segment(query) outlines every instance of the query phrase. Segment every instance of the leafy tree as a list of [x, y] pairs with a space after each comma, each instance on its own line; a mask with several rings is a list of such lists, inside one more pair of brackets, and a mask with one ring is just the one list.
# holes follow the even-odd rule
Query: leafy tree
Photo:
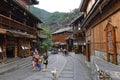
[[51, 36], [52, 38], [51, 33], [49, 29], [45, 29], [43, 30], [39, 33], [46, 35], [47, 35], [47, 39], [45, 39], [45, 40], [41, 42], [41, 41], [37, 43], [39, 47], [40, 48], [45, 49], [43, 50], [48, 51], [52, 46], [52, 40]]

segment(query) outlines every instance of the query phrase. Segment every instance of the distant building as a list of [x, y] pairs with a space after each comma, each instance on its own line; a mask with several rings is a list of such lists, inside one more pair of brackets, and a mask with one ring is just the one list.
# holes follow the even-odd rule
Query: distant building
[[68, 47], [66, 41], [67, 38], [71, 35], [72, 35], [72, 27], [64, 27], [66, 28], [62, 28], [52, 33], [52, 38], [54, 46], [54, 47], [58, 48], [67, 49]]
[[[72, 28], [73, 26], [73, 35], [74, 41], [75, 49], [74, 49], [76, 53], [84, 53], [82, 54], [86, 55], [85, 52], [86, 43], [85, 40], [85, 33], [86, 32], [82, 31], [80, 24], [81, 25], [84, 18], [84, 16], [82, 12], [79, 16], [72, 20], [69, 24]], [[77, 50], [77, 51], [76, 52], [76, 50]]]
[[[0, 61], [2, 61], [8, 58], [12, 58], [21, 57], [29, 56], [30, 55], [30, 51], [32, 40], [36, 39], [37, 37], [37, 24], [41, 23], [43, 22], [34, 15], [27, 9], [29, 5], [36, 4], [39, 2], [36, 0], [1, 0], [0, 3]], [[22, 5], [20, 4], [24, 4], [24, 6]]]

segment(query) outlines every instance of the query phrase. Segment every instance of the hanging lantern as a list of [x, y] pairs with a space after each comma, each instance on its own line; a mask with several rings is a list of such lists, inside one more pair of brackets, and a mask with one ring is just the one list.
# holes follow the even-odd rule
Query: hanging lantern
[[6, 39], [4, 39], [4, 44], [7, 45], [8, 44], [8, 40]]
[[18, 43], [21, 44], [23, 42], [19, 39]]

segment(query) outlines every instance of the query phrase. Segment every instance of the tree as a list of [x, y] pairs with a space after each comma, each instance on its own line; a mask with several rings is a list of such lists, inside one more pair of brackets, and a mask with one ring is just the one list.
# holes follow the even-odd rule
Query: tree
[[42, 42], [40, 41], [37, 43], [39, 48], [41, 48], [45, 50], [45, 51], [49, 51], [47, 50], [51, 49], [52, 45], [52, 38], [50, 30], [46, 29], [43, 30], [39, 33], [42, 34], [47, 35], [47, 39], [46, 39], [43, 41]]

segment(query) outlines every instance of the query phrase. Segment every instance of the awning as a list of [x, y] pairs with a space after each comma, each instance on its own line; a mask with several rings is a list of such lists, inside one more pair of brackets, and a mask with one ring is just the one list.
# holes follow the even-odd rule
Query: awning
[[66, 45], [66, 43], [61, 42], [60, 45]]
[[66, 43], [62, 42], [57, 41], [59, 42], [54, 42], [54, 45], [66, 45]]
[[59, 45], [60, 44], [59, 40], [58, 42], [54, 42], [54, 45]]
[[83, 11], [79, 16], [72, 20], [69, 24], [69, 26], [73, 26], [71, 25], [78, 23], [76, 24], [80, 23], [80, 22], [83, 18]]
[[7, 33], [10, 34], [11, 34], [16, 37], [21, 37], [32, 38], [36, 38], [36, 36], [28, 34], [25, 32], [24, 33], [19, 31], [7, 30]]
[[48, 38], [47, 37], [47, 35], [39, 34], [38, 33], [38, 37], [44, 39]]

